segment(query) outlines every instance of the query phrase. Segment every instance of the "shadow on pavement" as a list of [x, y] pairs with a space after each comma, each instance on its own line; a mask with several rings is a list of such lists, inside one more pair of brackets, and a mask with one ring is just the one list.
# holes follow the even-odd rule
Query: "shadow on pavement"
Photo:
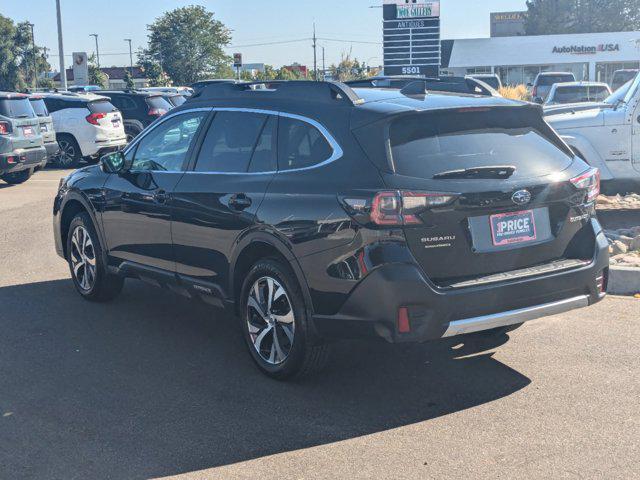
[[81, 300], [67, 280], [0, 288], [0, 478], [135, 479], [184, 473], [344, 440], [432, 419], [499, 399], [529, 385], [529, 379], [494, 359], [487, 350], [507, 341], [506, 335], [492, 344], [467, 344], [461, 348], [445, 343], [398, 347], [381, 343], [337, 344], [328, 371], [303, 383], [279, 383], [263, 377], [252, 365], [233, 317], [130, 280], [121, 298], [108, 305], [95, 305]]

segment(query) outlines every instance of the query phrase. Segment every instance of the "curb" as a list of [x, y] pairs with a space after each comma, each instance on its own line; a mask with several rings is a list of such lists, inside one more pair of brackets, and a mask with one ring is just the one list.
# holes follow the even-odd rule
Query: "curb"
[[610, 269], [609, 278], [608, 293], [614, 295], [634, 295], [640, 293], [640, 268], [630, 267], [612, 266]]

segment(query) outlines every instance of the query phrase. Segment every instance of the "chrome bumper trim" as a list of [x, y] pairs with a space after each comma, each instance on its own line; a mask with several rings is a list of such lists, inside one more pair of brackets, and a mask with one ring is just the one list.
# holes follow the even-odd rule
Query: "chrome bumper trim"
[[589, 305], [589, 297], [584, 295], [559, 301], [525, 308], [467, 319], [459, 320], [451, 322], [443, 337], [450, 337], [458, 335], [472, 333], [500, 327], [509, 326], [538, 319], [544, 317], [563, 313], [575, 309], [585, 307]]

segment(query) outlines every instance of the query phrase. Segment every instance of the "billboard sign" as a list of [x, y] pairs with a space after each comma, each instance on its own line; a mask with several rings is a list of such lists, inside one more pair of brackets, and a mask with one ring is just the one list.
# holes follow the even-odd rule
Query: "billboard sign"
[[384, 0], [383, 10], [384, 20], [384, 69], [386, 75], [416, 75], [430, 77], [438, 77], [441, 63], [440, 36], [440, 1], [404, 0]]
[[239, 68], [242, 67], [243, 63], [242, 54], [240, 53], [235, 53], [233, 57], [234, 57], [234, 66], [235, 68]]

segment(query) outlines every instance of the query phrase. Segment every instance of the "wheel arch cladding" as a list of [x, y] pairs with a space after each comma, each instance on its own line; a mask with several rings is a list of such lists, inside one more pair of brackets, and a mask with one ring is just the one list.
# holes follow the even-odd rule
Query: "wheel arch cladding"
[[296, 259], [292, 257], [290, 251], [288, 256], [282, 246], [277, 246], [277, 243], [272, 239], [258, 238], [249, 241], [239, 249], [239, 253], [233, 263], [231, 279], [231, 294], [235, 302], [235, 308], [237, 309], [239, 304], [238, 299], [246, 276], [251, 268], [257, 261], [267, 258], [275, 258], [279, 260], [292, 271], [300, 286], [304, 297], [306, 308], [310, 311], [312, 307], [311, 299], [306, 280], [300, 267]]

